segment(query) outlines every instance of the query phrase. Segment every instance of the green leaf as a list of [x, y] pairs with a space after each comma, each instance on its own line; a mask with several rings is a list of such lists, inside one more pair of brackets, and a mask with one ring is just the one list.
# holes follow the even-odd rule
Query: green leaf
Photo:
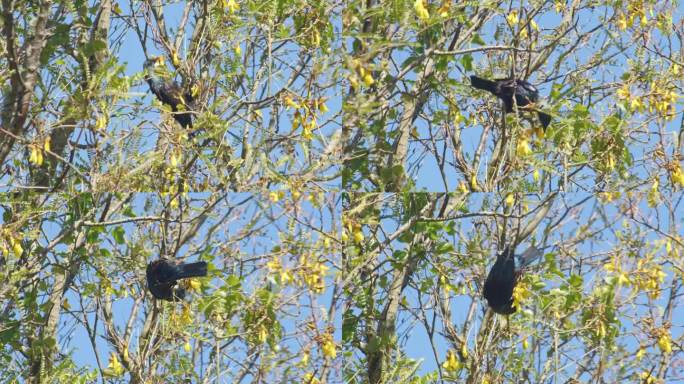
[[485, 42], [479, 34], [475, 33], [470, 41], [474, 44], [480, 45], [484, 45], [486, 44]]
[[576, 274], [572, 274], [569, 279], [568, 281], [571, 286], [575, 288], [581, 288], [582, 284], [583, 284], [583, 280], [582, 276]]
[[461, 62], [463, 66], [466, 71], [472, 71], [473, 67], [472, 65], [473, 61], [473, 59], [471, 55], [470, 54], [466, 54], [461, 58]]
[[358, 317], [353, 314], [351, 310], [347, 310], [343, 315], [342, 334], [342, 342], [350, 342], [353, 338], [359, 319]]
[[125, 234], [123, 227], [119, 226], [118, 226], [113, 229], [112, 234], [113, 237], [117, 244], [124, 244], [125, 242], [124, 236]]

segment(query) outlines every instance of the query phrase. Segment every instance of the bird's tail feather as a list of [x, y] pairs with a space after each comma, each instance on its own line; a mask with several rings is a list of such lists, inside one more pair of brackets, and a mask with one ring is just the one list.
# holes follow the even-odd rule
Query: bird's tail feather
[[539, 258], [543, 255], [543, 251], [539, 249], [534, 246], [530, 246], [529, 248], [522, 253], [519, 257], [519, 269], [522, 269], [528, 266]]
[[471, 85], [476, 88], [479, 89], [494, 93], [495, 92], [496, 84], [494, 81], [489, 80], [481, 78], [477, 76], [472, 75], [470, 78], [471, 82]]
[[198, 262], [183, 264], [179, 265], [180, 272], [178, 278], [184, 278], [206, 276], [207, 274], [207, 263], [203, 261]]
[[550, 123], [552, 118], [551, 116], [547, 114], [542, 112], [538, 112], [538, 115], [541, 122], [544, 130], [546, 130], [546, 129]]

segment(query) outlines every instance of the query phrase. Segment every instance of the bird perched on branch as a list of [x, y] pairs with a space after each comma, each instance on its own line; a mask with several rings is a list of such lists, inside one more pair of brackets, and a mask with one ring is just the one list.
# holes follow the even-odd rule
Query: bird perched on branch
[[185, 289], [181, 287], [176, 287], [178, 279], [207, 276], [207, 263], [203, 261], [192, 263], [173, 262], [163, 258], [151, 262], [147, 265], [146, 272], [147, 282], [148, 288], [155, 298], [164, 300], [175, 301], [183, 299], [185, 295]]
[[520, 255], [515, 255], [508, 245], [501, 253], [497, 255], [497, 260], [490, 270], [485, 282], [483, 295], [494, 312], [507, 315], [513, 313], [517, 310], [513, 305], [513, 290], [524, 269], [544, 253], [533, 245]]
[[187, 112], [194, 99], [192, 93], [185, 91], [179, 84], [172, 80], [165, 78], [164, 64], [163, 57], [159, 56], [145, 61], [144, 67], [146, 71], [145, 79], [148, 83], [153, 94], [163, 103], [171, 107], [174, 119], [184, 128], [192, 127], [192, 112]]
[[[536, 87], [524, 80], [518, 79], [502, 79], [490, 80], [481, 78], [474, 75], [470, 77], [471, 85], [475, 88], [487, 91], [493, 94], [499, 98], [504, 102], [505, 113], [509, 113], [513, 111], [514, 104], [520, 107], [525, 107], [536, 103], [539, 98], [539, 93]], [[540, 120], [545, 131], [551, 120], [551, 116], [541, 111], [537, 111]]]

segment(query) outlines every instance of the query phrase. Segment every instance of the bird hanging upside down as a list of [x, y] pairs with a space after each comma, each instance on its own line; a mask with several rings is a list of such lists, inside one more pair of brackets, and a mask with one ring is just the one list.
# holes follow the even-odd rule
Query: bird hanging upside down
[[[532, 245], [521, 255], [515, 255], [508, 245], [499, 255], [498, 253], [496, 262], [492, 267], [487, 277], [484, 285], [483, 294], [489, 305], [495, 313], [508, 315], [513, 313], [517, 310], [513, 305], [513, 290], [524, 269], [544, 253]], [[518, 259], [516, 267], [516, 257]]]
[[[515, 104], [519, 107], [524, 107], [537, 102], [539, 98], [539, 93], [536, 87], [524, 80], [516, 79], [503, 79], [489, 80], [481, 78], [477, 76], [471, 76], [471, 85], [475, 88], [487, 91], [500, 98], [504, 103], [505, 113], [509, 113], [513, 111], [514, 102], [513, 98], [515, 95]], [[537, 112], [540, 120], [545, 131], [551, 120], [551, 116], [538, 110]]]
[[160, 56], [145, 61], [144, 67], [146, 70], [145, 78], [148, 83], [153, 94], [163, 103], [171, 107], [174, 119], [184, 128], [192, 127], [192, 112], [183, 112], [188, 110], [194, 99], [191, 93], [184, 91], [182, 87], [173, 80], [169, 80], [164, 78], [165, 71], [162, 69], [163, 65], [163, 58]]
[[203, 261], [192, 263], [173, 262], [163, 258], [151, 262], [147, 265], [146, 274], [148, 288], [155, 298], [164, 300], [175, 301], [183, 299], [185, 295], [185, 289], [181, 287], [175, 287], [179, 279], [206, 276], [207, 274], [207, 263]]

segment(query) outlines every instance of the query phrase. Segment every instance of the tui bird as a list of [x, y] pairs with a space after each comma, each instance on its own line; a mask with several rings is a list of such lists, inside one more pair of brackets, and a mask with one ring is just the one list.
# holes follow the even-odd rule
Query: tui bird
[[185, 278], [207, 276], [207, 263], [203, 261], [192, 263], [188, 263], [172, 262], [163, 258], [150, 262], [147, 266], [146, 273], [148, 288], [155, 298], [164, 300], [175, 301], [185, 298], [185, 289], [180, 287], [174, 288], [177, 284], [177, 280]]
[[149, 85], [152, 92], [161, 102], [170, 106], [173, 112], [174, 119], [184, 128], [192, 127], [192, 113], [188, 112], [179, 111], [179, 106], [183, 106], [185, 111], [193, 101], [193, 97], [191, 93], [183, 91], [183, 88], [174, 81], [164, 79], [162, 71], [156, 69], [163, 64], [163, 60], [160, 56], [145, 61], [144, 67], [146, 70], [145, 78]]
[[[543, 252], [533, 246], [529, 248], [521, 255], [514, 255], [513, 251], [507, 246], [502, 253], [498, 254], [496, 262], [492, 267], [488, 275], [484, 285], [483, 295], [494, 312], [508, 315], [513, 313], [517, 310], [512, 306], [513, 302], [512, 296], [514, 287], [521, 275], [524, 268], [541, 256]], [[516, 257], [517, 259], [518, 266], [516, 268]]]
[[[519, 107], [523, 107], [537, 102], [539, 98], [539, 93], [536, 87], [524, 80], [517, 79], [504, 79], [488, 80], [473, 75], [470, 77], [471, 81], [471, 85], [475, 88], [487, 91], [500, 98], [504, 103], [506, 113], [513, 112], [513, 96], [515, 96], [515, 103]], [[538, 110], [537, 112], [540, 120], [544, 129], [550, 124], [551, 116]]]

